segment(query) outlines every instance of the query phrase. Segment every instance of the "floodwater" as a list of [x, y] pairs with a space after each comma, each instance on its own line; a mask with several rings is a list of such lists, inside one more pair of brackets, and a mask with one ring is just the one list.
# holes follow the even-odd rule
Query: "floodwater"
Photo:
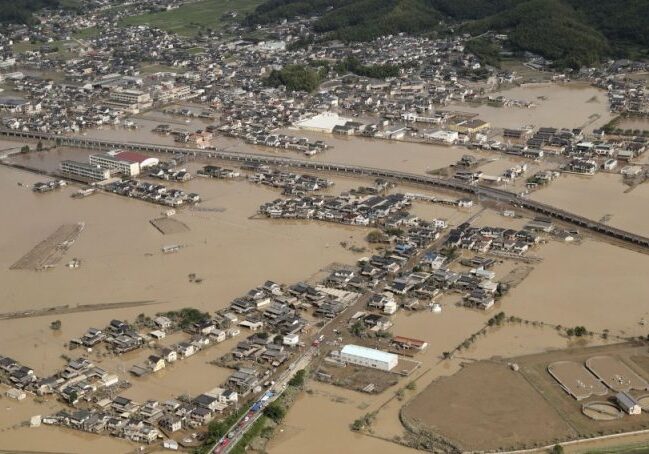
[[[385, 168], [421, 174], [446, 167], [458, 161], [463, 155], [468, 154], [478, 158], [494, 160], [498, 163], [483, 169], [488, 174], [499, 173], [522, 162], [511, 157], [506, 157], [499, 153], [471, 150], [461, 147], [353, 137], [345, 137], [291, 128], [277, 132], [318, 140], [324, 140], [331, 148], [310, 158], [310, 160]], [[480, 118], [490, 122], [494, 128], [519, 128], [526, 125], [564, 127], [571, 128], [585, 126], [591, 130], [608, 122], [611, 117], [605, 92], [585, 84], [550, 84], [541, 86], [512, 88], [498, 93], [509, 98], [536, 102], [537, 106], [533, 108], [499, 108], [483, 105], [476, 107], [466, 104], [453, 105], [453, 109], [479, 114]], [[155, 110], [131, 118], [138, 127], [134, 129], [108, 126], [83, 132], [84, 136], [101, 139], [174, 145], [173, 137], [153, 133], [152, 128], [161, 123], [169, 123], [172, 127], [193, 131], [205, 127], [210, 121], [167, 115]], [[302, 158], [301, 154], [293, 151], [250, 145], [239, 140], [216, 135], [212, 145], [233, 151], [273, 154]]]
[[[482, 159], [498, 160], [503, 170], [522, 162], [498, 153], [472, 150], [457, 146], [449, 146], [356, 137], [345, 137], [290, 128], [277, 132], [296, 136], [325, 141], [331, 148], [310, 158], [315, 161], [384, 168], [420, 174], [447, 167], [457, 162], [466, 154]], [[171, 146], [177, 145], [171, 135], [167, 136], [155, 133], [151, 131], [159, 122], [148, 119], [155, 114], [151, 113], [146, 119], [141, 116], [132, 119], [138, 126], [137, 130], [110, 126], [84, 131], [83, 135], [92, 138], [140, 143], [152, 143]], [[251, 145], [237, 139], [220, 136], [216, 136], [211, 143], [218, 148], [232, 151], [278, 155], [299, 158], [307, 158], [300, 153], [290, 150]], [[206, 125], [203, 120], [193, 119], [187, 124], [171, 126], [192, 130], [200, 129]]]
[[[341, 241], [362, 243], [366, 230], [324, 223], [271, 221], [263, 219], [250, 219], [260, 204], [278, 197], [278, 191], [246, 183], [195, 179], [181, 187], [200, 193], [204, 200], [198, 210], [180, 210], [176, 217], [190, 227], [189, 232], [163, 237], [148, 221], [161, 215], [163, 207], [109, 194], [97, 194], [84, 199], [71, 199], [74, 187], [39, 195], [16, 183], [32, 184], [38, 180], [37, 176], [0, 167], [0, 184], [5, 195], [0, 205], [4, 213], [13, 213], [0, 219], [0, 229], [5, 233], [0, 240], [0, 299], [3, 312], [68, 304], [94, 304], [114, 302], [154, 300], [159, 304], [150, 307], [128, 309], [118, 313], [77, 313], [62, 317], [64, 339], [79, 336], [85, 329], [113, 318], [186, 306], [192, 306], [211, 311], [224, 307], [235, 297], [268, 279], [288, 283], [305, 279], [331, 262], [352, 262], [359, 256], [340, 246]], [[52, 270], [37, 272], [9, 270], [9, 266], [64, 222], [86, 222], [86, 227], [59, 266]], [[35, 318], [27, 322], [11, 321], [12, 325], [34, 326], [19, 333], [26, 338], [37, 332], [45, 318]], [[11, 330], [2, 329], [1, 334], [3, 348], [20, 346], [19, 342], [4, 343], [12, 337]], [[163, 255], [160, 248], [169, 244], [184, 245], [179, 253]], [[82, 267], [70, 270], [62, 265], [73, 256], [82, 259]], [[204, 280], [199, 284], [189, 283], [187, 275], [193, 273]]]
[[537, 86], [529, 86], [513, 88], [489, 94], [495, 96], [503, 96], [510, 99], [534, 102], [536, 107], [527, 108], [515, 107], [494, 107], [486, 105], [481, 105], [476, 107], [465, 104], [455, 104], [451, 108], [479, 115], [480, 119], [489, 122], [494, 128], [520, 128], [526, 125], [570, 128], [585, 127], [586, 131], [591, 131], [605, 124], [613, 117], [608, 108], [608, 101], [606, 92], [586, 84], [574, 83], [567, 84], [549, 84]]
[[630, 117], [628, 118], [623, 118], [617, 125], [617, 127], [625, 130], [627, 129], [638, 130], [642, 131], [649, 130], [649, 118], [638, 118]]
[[541, 321], [568, 327], [581, 325], [599, 334], [608, 329], [611, 334], [626, 336], [647, 335], [643, 320], [649, 320], [649, 308], [646, 303], [646, 296], [649, 291], [649, 282], [646, 278], [649, 267], [649, 256], [601, 242], [586, 239], [581, 246], [551, 242], [541, 248], [538, 253], [543, 259], [523, 282], [501, 301], [507, 314], [533, 321]]
[[[74, 356], [81, 353], [67, 351], [64, 344], [90, 327], [104, 327], [112, 318], [133, 320], [139, 312], [149, 314], [189, 306], [211, 311], [227, 306], [232, 299], [268, 279], [283, 283], [291, 283], [308, 278], [332, 262], [353, 263], [360, 255], [342, 247], [339, 243], [362, 244], [366, 230], [323, 223], [290, 222], [250, 219], [259, 205], [278, 196], [277, 191], [243, 182], [196, 179], [182, 186], [187, 190], [199, 192], [205, 200], [200, 206], [202, 211], [180, 210], [176, 217], [189, 226], [190, 232], [163, 237], [148, 221], [161, 215], [163, 207], [108, 194], [97, 194], [84, 199], [71, 199], [74, 187], [44, 194], [33, 193], [30, 188], [16, 184], [33, 185], [39, 176], [2, 167], [0, 171], [0, 188], [4, 195], [0, 208], [5, 215], [0, 217], [0, 312], [68, 305], [153, 300], [155, 305], [107, 311], [86, 312], [0, 321], [0, 352], [33, 367], [38, 375], [49, 375], [64, 364], [63, 354]], [[153, 398], [162, 399], [178, 393], [194, 393], [219, 386], [227, 375], [225, 371], [206, 363], [223, 354], [222, 346], [216, 346], [155, 376], [140, 379], [126, 394], [138, 399]], [[41, 272], [9, 270], [10, 265], [62, 224], [81, 221], [86, 223], [85, 229], [56, 269]], [[100, 359], [100, 365], [121, 375], [131, 366], [146, 357], [146, 350], [117, 359]], [[13, 426], [24, 420], [26, 416], [4, 411], [0, 420], [1, 427]], [[68, 445], [75, 446], [73, 439], [61, 435], [49, 444], [49, 448], [64, 451]], [[20, 449], [40, 449], [39, 441], [12, 433], [9, 438], [24, 438]], [[168, 243], [186, 246], [175, 254], [163, 255], [159, 249]], [[79, 269], [69, 269], [63, 265], [74, 256], [82, 260]], [[53, 332], [48, 326], [55, 318], [62, 321], [61, 331]], [[190, 283], [187, 277], [192, 272], [204, 280], [200, 284]], [[114, 442], [107, 438], [105, 447]]]
[[371, 396], [311, 381], [308, 386], [313, 392], [300, 395], [283, 422], [277, 430], [276, 434], [267, 447], [267, 451], [272, 454], [288, 454], [308, 452], [315, 453], [347, 452], [362, 453], [393, 453], [397, 454], [418, 452], [391, 442], [352, 432], [348, 426], [357, 418], [376, 409], [376, 404], [381, 401], [381, 396]]
[[[212, 311], [226, 306], [235, 297], [268, 279], [283, 283], [306, 280], [333, 262], [352, 263], [363, 254], [353, 253], [339, 243], [365, 246], [366, 229], [311, 222], [251, 219], [260, 204], [279, 197], [277, 190], [242, 182], [196, 179], [184, 184], [169, 184], [202, 195], [200, 210], [180, 210], [176, 218], [189, 226], [189, 232], [164, 236], [148, 223], [163, 212], [163, 207], [102, 193], [78, 201], [70, 198], [76, 187], [39, 195], [16, 183], [33, 184], [39, 176], [0, 167], [1, 209], [12, 216], [0, 216], [0, 220], [0, 312], [51, 306], [153, 300], [155, 305], [108, 311], [86, 312], [0, 322], [0, 354], [7, 354], [35, 368], [38, 375], [49, 374], [64, 364], [64, 344], [90, 327], [103, 327], [113, 318], [132, 320], [139, 312], [147, 314], [189, 306]], [[460, 359], [440, 363], [440, 356], [483, 327], [495, 311], [535, 320], [626, 335], [646, 334], [641, 321], [649, 316], [644, 300], [649, 290], [645, 277], [649, 257], [589, 239], [579, 246], [551, 242], [533, 252], [545, 259], [489, 313], [458, 307], [459, 295], [442, 297], [443, 312], [396, 313], [394, 334], [427, 340], [429, 348], [415, 357], [423, 366], [413, 377], [419, 390], [438, 377], [458, 371]], [[267, 449], [272, 453], [315, 452], [348, 452], [353, 443], [354, 452], [400, 453], [413, 451], [388, 441], [351, 432], [348, 427], [358, 416], [381, 408], [374, 427], [377, 437], [391, 439], [404, 433], [397, 414], [403, 402], [392, 398], [395, 388], [375, 397], [310, 381], [311, 392], [300, 396]], [[488, 174], [497, 174], [520, 162], [497, 154], [450, 147], [332, 136], [291, 130], [287, 133], [321, 139], [335, 147], [310, 159], [380, 167], [420, 173], [450, 165], [467, 153], [493, 160], [480, 168]], [[518, 127], [528, 124], [575, 127], [584, 124], [594, 112], [602, 117], [590, 126], [609, 121], [605, 94], [590, 87], [552, 85], [508, 90], [504, 96], [538, 102], [536, 109], [473, 107], [462, 106], [461, 110], [481, 110], [481, 117], [497, 127]], [[642, 209], [649, 197], [646, 184], [625, 195], [618, 175], [599, 175], [587, 181], [576, 177], [564, 177], [531, 196], [596, 219], [612, 213], [611, 224], [639, 232], [648, 231]], [[13, 428], [33, 415], [55, 413], [57, 403], [38, 404], [28, 401], [6, 404], [0, 411], [1, 448], [87, 452], [128, 452], [134, 446], [122, 441], [52, 428]], [[154, 375], [137, 380], [124, 394], [136, 400], [163, 399], [183, 393], [194, 394], [219, 385], [228, 372], [208, 363], [229, 349], [231, 340]], [[460, 353], [469, 360], [532, 353], [574, 345], [553, 330], [522, 325], [497, 328]], [[86, 221], [86, 228], [57, 269], [42, 272], [10, 271], [9, 266], [63, 223]], [[149, 132], [158, 123], [178, 124], [150, 117], [136, 120], [141, 129], [104, 128], [85, 133], [90, 137], [173, 144], [172, 138]], [[425, 218], [442, 217], [457, 226], [480, 209], [464, 210], [417, 202], [411, 212]], [[15, 157], [52, 171], [61, 159], [85, 160], [90, 151], [58, 150], [52, 153]], [[88, 356], [103, 367], [126, 377], [128, 367], [143, 360], [150, 351], [144, 350], [119, 357]], [[520, 228], [526, 220], [506, 218], [494, 210], [485, 210], [474, 224]], [[214, 145], [235, 150], [301, 156], [293, 152], [250, 146], [234, 139], [217, 138]], [[368, 182], [338, 176], [330, 193], [337, 193]], [[171, 243], [186, 246], [177, 254], [163, 255], [160, 248]], [[62, 265], [74, 256], [82, 259], [82, 267], [71, 271]], [[511, 262], [496, 266], [498, 278], [513, 267]], [[61, 331], [53, 332], [48, 326], [55, 318], [62, 321]], [[190, 272], [203, 279], [201, 285], [188, 282]], [[193, 120], [186, 129], [198, 129], [203, 122]], [[429, 192], [416, 189], [396, 188], [408, 192]], [[419, 391], [407, 391], [407, 400]]]
[[641, 184], [629, 192], [625, 192], [628, 187], [622, 183], [622, 175], [599, 173], [591, 177], [571, 175], [563, 175], [542, 189], [534, 192], [530, 195], [531, 199], [543, 202], [575, 213], [589, 218], [596, 221], [602, 220], [613, 226], [645, 236], [649, 235], [649, 217], [645, 208], [649, 203], [649, 184]]
[[[23, 452], [27, 451], [38, 452], [52, 452], [76, 454], [96, 453], [101, 454], [110, 454], [129, 453], [134, 451], [134, 445], [126, 441], [115, 438], [85, 433], [78, 431], [43, 425], [37, 428], [29, 428], [30, 417], [37, 415], [43, 416], [55, 413], [60, 410], [60, 406], [54, 401], [38, 403], [29, 398], [19, 402], [3, 397], [0, 409], [0, 449], [4, 452]], [[0, 386], [0, 389], [4, 395], [5, 387]]]

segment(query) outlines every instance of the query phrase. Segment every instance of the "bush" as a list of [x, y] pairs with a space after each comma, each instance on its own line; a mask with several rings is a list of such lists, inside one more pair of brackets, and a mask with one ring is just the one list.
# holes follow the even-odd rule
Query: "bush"
[[295, 375], [289, 380], [288, 385], [290, 386], [297, 387], [301, 387], [304, 385], [306, 378], [306, 370], [302, 369], [302, 370], [297, 371]]
[[264, 409], [264, 415], [275, 422], [280, 423], [283, 419], [285, 417], [286, 411], [284, 407], [276, 401], [275, 401], [270, 404]]
[[351, 425], [351, 430], [356, 431], [360, 431], [366, 428], [370, 427], [374, 420], [377, 413], [367, 413], [354, 421]]
[[379, 230], [372, 230], [367, 236], [367, 241], [370, 243], [381, 243], [387, 240], [384, 233]]

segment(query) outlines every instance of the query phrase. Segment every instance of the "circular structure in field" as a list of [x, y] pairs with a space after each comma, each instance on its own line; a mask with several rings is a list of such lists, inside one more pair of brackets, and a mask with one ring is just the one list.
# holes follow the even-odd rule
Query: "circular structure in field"
[[624, 413], [616, 406], [608, 402], [600, 401], [585, 403], [582, 407], [583, 414], [594, 420], [605, 421], [615, 420], [623, 417]]
[[639, 404], [644, 412], [649, 412], [649, 394], [641, 396], [637, 399], [637, 400]]

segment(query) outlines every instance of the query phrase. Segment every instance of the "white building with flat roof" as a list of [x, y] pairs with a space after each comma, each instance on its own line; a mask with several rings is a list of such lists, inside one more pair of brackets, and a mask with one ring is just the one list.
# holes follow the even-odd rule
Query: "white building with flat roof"
[[343, 126], [348, 122], [353, 120], [344, 117], [340, 117], [337, 113], [331, 112], [324, 112], [308, 119], [297, 122], [295, 125], [301, 129], [319, 132], [332, 133], [335, 126]]
[[356, 365], [387, 371], [389, 371], [396, 367], [398, 362], [398, 355], [374, 349], [356, 345], [348, 344], [343, 347], [340, 353], [340, 358], [343, 362]]

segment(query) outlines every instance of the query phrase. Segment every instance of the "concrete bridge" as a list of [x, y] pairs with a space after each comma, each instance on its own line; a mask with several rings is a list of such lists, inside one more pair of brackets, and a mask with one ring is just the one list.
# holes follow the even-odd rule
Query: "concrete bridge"
[[38, 140], [60, 146], [100, 150], [123, 149], [153, 153], [162, 153], [227, 160], [245, 163], [255, 163], [296, 168], [317, 171], [323, 171], [370, 177], [383, 178], [459, 192], [477, 197], [506, 203], [597, 233], [627, 244], [649, 250], [649, 238], [629, 232], [535, 201], [521, 197], [509, 191], [472, 185], [465, 182], [378, 168], [321, 162], [283, 157], [279, 157], [256, 153], [247, 153], [213, 149], [199, 150], [191, 148], [143, 143], [113, 141], [75, 136], [66, 136], [35, 132], [28, 132], [0, 129], [0, 137], [17, 140]]

